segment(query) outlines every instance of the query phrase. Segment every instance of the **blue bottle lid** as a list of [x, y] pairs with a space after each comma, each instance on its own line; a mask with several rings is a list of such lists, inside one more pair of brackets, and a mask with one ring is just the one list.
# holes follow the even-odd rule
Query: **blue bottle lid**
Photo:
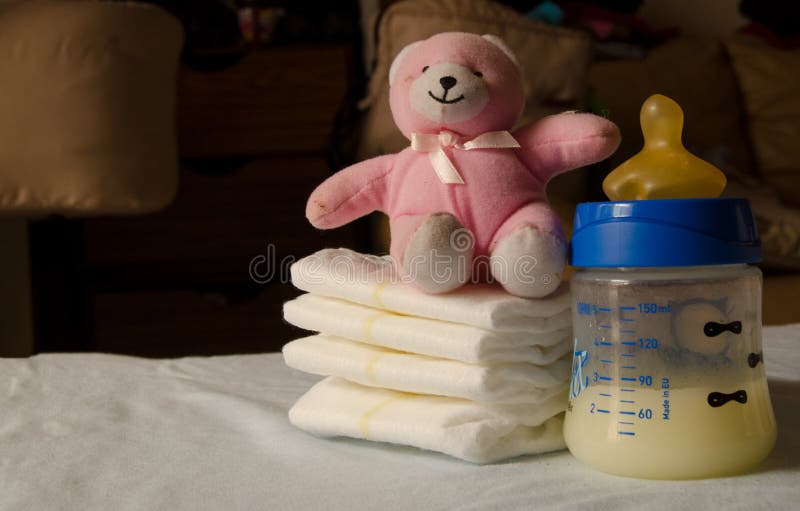
[[711, 199], [675, 199], [580, 203], [577, 208], [571, 245], [570, 264], [580, 267], [664, 267], [754, 263], [762, 260], [761, 243], [749, 203], [746, 199], [732, 198], [715, 198]]

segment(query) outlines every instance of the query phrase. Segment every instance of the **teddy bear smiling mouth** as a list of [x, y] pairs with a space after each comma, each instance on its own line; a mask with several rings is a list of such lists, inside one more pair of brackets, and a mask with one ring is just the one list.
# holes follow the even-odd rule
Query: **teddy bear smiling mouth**
[[429, 89], [428, 93], [431, 98], [440, 103], [445, 104], [451, 104], [456, 103], [466, 98], [462, 94], [458, 97], [454, 99], [450, 100], [446, 100], [448, 90], [445, 90], [444, 94], [442, 98], [436, 97]]

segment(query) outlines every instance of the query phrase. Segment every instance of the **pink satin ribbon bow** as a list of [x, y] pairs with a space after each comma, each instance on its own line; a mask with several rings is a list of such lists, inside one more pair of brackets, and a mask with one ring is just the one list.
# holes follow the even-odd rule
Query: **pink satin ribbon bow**
[[443, 131], [438, 134], [428, 134], [412, 133], [411, 140], [411, 147], [416, 151], [428, 153], [429, 159], [437, 175], [442, 183], [449, 184], [464, 184], [463, 180], [455, 166], [442, 148], [451, 147], [456, 149], [465, 150], [493, 148], [520, 148], [519, 144], [508, 131], [496, 131], [484, 133], [472, 139], [465, 140], [455, 133], [448, 131]]

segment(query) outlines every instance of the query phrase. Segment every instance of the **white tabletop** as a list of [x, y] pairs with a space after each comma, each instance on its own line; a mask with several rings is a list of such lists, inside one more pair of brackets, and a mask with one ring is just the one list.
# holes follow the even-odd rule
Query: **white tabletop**
[[800, 325], [764, 329], [765, 359], [780, 432], [775, 451], [757, 471], [740, 477], [686, 482], [654, 482], [613, 477], [588, 469], [566, 451], [516, 459], [505, 463], [479, 466], [412, 448], [345, 439], [329, 440], [315, 438], [290, 426], [286, 415], [291, 404], [318, 379], [286, 368], [278, 354], [154, 360], [95, 354], [58, 354], [0, 360], [0, 510], [141, 510], [324, 509], [329, 510], [528, 509], [797, 509], [800, 496]]

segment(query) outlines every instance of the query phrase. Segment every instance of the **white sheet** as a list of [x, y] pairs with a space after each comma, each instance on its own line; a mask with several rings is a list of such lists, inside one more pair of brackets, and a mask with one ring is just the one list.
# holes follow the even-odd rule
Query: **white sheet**
[[800, 488], [800, 325], [765, 329], [765, 358], [779, 429], [778, 444], [769, 459], [754, 473], [732, 478], [684, 482], [660, 482], [633, 480], [604, 475], [582, 465], [565, 451], [517, 459], [497, 465], [477, 466], [442, 455], [411, 448], [376, 444], [364, 441], [318, 439], [289, 425], [286, 411], [318, 378], [286, 368], [278, 354], [168, 360], [150, 360], [91, 354], [52, 355], [0, 360], [0, 510], [267, 510], [454, 509], [465, 510], [600, 509], [796, 509]]

